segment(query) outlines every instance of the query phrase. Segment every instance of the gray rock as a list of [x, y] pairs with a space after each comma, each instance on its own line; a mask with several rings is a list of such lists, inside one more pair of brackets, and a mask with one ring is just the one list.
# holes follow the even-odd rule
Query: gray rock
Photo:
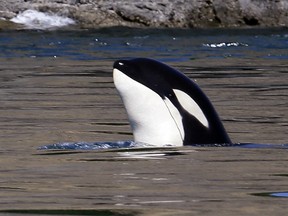
[[0, 2], [0, 18], [9, 19], [15, 16], [20, 12], [29, 9], [35, 9], [44, 12], [51, 12], [72, 18], [77, 22], [80, 28], [92, 28], [112, 26], [132, 26], [139, 27], [143, 26], [154, 27], [189, 27], [226, 27], [249, 26], [261, 26], [265, 27], [280, 26], [288, 26], [288, 0], [277, 0], [273, 1], [269, 0], [192, 0], [123, 0], [116, 1], [110, 0], [8, 0]]

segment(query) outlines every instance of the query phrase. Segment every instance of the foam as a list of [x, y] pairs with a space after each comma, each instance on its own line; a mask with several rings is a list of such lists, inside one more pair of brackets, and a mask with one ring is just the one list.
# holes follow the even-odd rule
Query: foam
[[212, 48], [216, 48], [229, 47], [235, 47], [244, 46], [248, 46], [248, 44], [241, 43], [237, 42], [230, 42], [228, 43], [224, 42], [220, 42], [222, 43], [217, 43], [203, 44], [203, 46]]
[[36, 10], [29, 9], [24, 11], [20, 13], [15, 17], [10, 20], [11, 21], [18, 24], [23, 24], [26, 28], [31, 29], [51, 29], [63, 27], [69, 25], [75, 24], [74, 20], [70, 18], [57, 15], [58, 14], [40, 12]]

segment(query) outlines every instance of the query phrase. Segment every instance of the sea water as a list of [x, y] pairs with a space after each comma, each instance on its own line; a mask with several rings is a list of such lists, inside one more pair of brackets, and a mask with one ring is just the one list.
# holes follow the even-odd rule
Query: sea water
[[67, 143], [85, 144], [94, 142], [114, 144], [131, 144], [133, 138], [123, 105], [114, 87], [112, 77], [112, 66], [114, 61], [121, 58], [142, 57], [154, 58], [178, 69], [197, 82], [213, 103], [233, 142], [272, 145], [280, 145], [287, 144], [287, 88], [287, 62], [288, 34], [287, 29], [151, 29], [105, 28], [93, 30], [64, 30], [52, 31], [36, 30], [0, 32], [0, 96], [1, 100], [0, 117], [0, 151], [1, 155], [0, 186], [1, 190], [0, 211], [4, 214], [16, 213], [37, 214], [80, 214], [135, 215], [139, 214], [154, 215], [158, 214], [207, 215], [284, 215], [287, 211], [287, 149], [281, 148], [188, 147], [155, 149], [150, 147], [140, 148], [101, 149], [91, 150], [75, 148], [39, 150], [39, 147]]
[[150, 57], [166, 62], [183, 62], [196, 59], [224, 59], [228, 58], [255, 59], [279, 59], [283, 60], [287, 59], [287, 34], [285, 29], [213, 29], [209, 30], [161, 29], [140, 29], [120, 28], [104, 28], [96, 30], [46, 31], [38, 30], [17, 32], [1, 32], [1, 37], [0, 44], [1, 50], [0, 57], [28, 57], [32, 58], [43, 57], [60, 57], [75, 60], [115, 60], [120, 58], [143, 57]]

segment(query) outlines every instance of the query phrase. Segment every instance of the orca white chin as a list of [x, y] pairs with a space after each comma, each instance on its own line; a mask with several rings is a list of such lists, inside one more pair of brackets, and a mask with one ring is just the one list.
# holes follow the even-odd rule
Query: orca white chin
[[160, 96], [150, 89], [126, 75], [117, 69], [113, 69], [113, 75], [114, 83], [119, 93], [124, 104], [133, 133], [134, 139], [135, 142], [144, 143], [160, 147], [164, 145], [181, 146], [183, 145], [183, 129], [181, 116], [176, 108], [173, 109], [172, 103], [168, 100], [163, 100]]
[[113, 78], [115, 86], [120, 95], [125, 107], [134, 136], [135, 142], [146, 143], [158, 147], [170, 145], [173, 146], [178, 146], [198, 144], [216, 144], [231, 143], [229, 138], [216, 112], [208, 99], [196, 84], [187, 77], [178, 71], [164, 64], [150, 59], [140, 58], [129, 60], [119, 60], [114, 63]]

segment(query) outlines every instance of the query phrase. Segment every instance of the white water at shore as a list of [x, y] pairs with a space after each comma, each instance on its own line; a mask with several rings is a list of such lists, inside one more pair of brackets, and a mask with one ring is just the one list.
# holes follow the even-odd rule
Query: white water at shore
[[29, 29], [51, 29], [63, 27], [69, 25], [75, 24], [74, 20], [70, 18], [57, 15], [58, 14], [46, 13], [41, 12], [34, 10], [30, 9], [24, 11], [20, 13], [15, 17], [10, 20], [15, 23], [22, 24], [28, 28]]

